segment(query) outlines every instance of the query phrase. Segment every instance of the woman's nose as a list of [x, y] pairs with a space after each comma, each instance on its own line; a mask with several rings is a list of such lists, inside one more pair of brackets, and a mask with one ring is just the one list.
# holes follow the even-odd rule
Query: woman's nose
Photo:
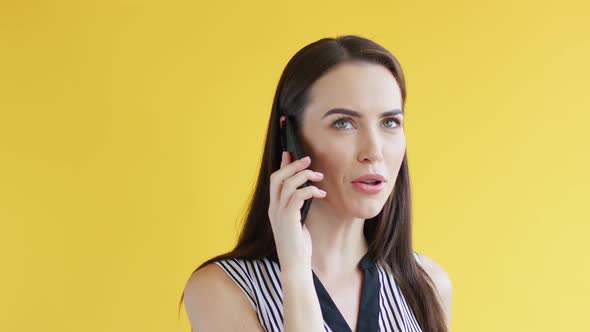
[[364, 135], [359, 136], [359, 153], [358, 158], [360, 162], [377, 162], [382, 161], [383, 157], [382, 152], [381, 143], [377, 133], [372, 131], [366, 131]]

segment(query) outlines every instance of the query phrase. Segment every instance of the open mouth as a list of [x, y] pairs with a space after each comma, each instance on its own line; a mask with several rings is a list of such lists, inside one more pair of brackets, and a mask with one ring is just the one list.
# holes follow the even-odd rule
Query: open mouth
[[369, 185], [379, 185], [383, 182], [381, 181], [361, 181], [360, 183], [366, 184]]
[[353, 187], [355, 188], [362, 193], [371, 194], [377, 193], [384, 189], [384, 182], [382, 181], [359, 181], [357, 182], [353, 182]]

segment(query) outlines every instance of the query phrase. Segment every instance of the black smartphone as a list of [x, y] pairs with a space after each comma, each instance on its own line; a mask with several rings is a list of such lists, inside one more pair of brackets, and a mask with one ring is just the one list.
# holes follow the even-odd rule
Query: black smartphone
[[[305, 157], [303, 149], [299, 139], [297, 135], [297, 127], [295, 119], [290, 116], [285, 115], [286, 118], [281, 129], [281, 137], [282, 151], [289, 151], [291, 158], [291, 162]], [[312, 198], [306, 199], [301, 209], [301, 224], [303, 225], [305, 221], [308, 211], [312, 201], [313, 197]], [[298, 189], [306, 187], [312, 184], [312, 182], [308, 180], [302, 185]]]

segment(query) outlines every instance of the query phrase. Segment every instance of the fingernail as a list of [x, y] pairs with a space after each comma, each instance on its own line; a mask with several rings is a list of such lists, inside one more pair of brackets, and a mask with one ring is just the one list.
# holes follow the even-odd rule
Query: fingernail
[[319, 172], [314, 172], [316, 176], [321, 177], [323, 177], [323, 174]]
[[310, 157], [308, 156], [305, 157], [301, 159], [303, 162], [307, 162], [310, 161]]
[[319, 190], [322, 195], [326, 195], [326, 192], [325, 191], [320, 189], [321, 190]]

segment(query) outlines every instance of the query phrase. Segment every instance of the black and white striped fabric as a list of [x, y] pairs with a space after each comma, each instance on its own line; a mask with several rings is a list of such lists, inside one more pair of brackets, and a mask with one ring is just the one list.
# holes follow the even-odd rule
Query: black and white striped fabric
[[[360, 332], [422, 332], [415, 318], [393, 276], [387, 273], [387, 269], [364, 256], [359, 264], [365, 273], [364, 282], [361, 297], [361, 308], [359, 314], [358, 324], [355, 331]], [[266, 332], [276, 332], [283, 331], [283, 305], [280, 278], [280, 264], [275, 256], [266, 258], [249, 260], [243, 259], [227, 259], [216, 262], [241, 289], [255, 310], [261, 325]], [[330, 332], [352, 331], [346, 322], [320, 281], [314, 273], [314, 281], [322, 309], [325, 331]], [[415, 259], [420, 263], [419, 256], [414, 252]]]

